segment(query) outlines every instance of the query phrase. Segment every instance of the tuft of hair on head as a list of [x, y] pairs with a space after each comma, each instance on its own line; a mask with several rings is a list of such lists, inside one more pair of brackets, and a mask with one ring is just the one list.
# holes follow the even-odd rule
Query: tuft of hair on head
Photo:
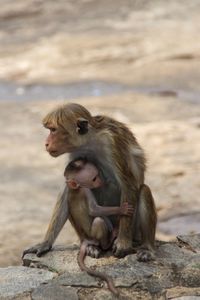
[[50, 126], [49, 125], [57, 127], [61, 127], [61, 128], [69, 130], [69, 125], [71, 124], [75, 129], [77, 126], [77, 120], [82, 118], [88, 121], [88, 123], [92, 126], [96, 125], [95, 124], [94, 119], [90, 113], [86, 108], [81, 105], [74, 103], [70, 103], [59, 106], [44, 117], [42, 122], [44, 127], [48, 128]]
[[58, 110], [54, 110], [50, 112], [43, 118], [42, 123], [45, 128], [47, 128], [51, 125], [53, 127], [57, 128], [59, 124], [59, 110], [57, 109]]
[[83, 158], [79, 158], [79, 159], [74, 160], [69, 163], [66, 167], [64, 172], [64, 176], [66, 176], [70, 173], [71, 175], [76, 172], [81, 170], [83, 167], [87, 162], [87, 160]]

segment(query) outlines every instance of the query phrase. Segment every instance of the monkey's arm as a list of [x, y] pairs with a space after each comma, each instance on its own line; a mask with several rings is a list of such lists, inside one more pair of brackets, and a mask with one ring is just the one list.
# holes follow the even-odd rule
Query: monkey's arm
[[28, 253], [36, 253], [37, 256], [41, 256], [43, 254], [47, 252], [51, 249], [54, 242], [58, 235], [68, 218], [69, 213], [68, 212], [68, 189], [66, 185], [64, 189], [60, 194], [59, 194], [57, 202], [55, 206], [51, 220], [46, 234], [43, 242], [36, 245], [28, 249], [27, 249], [23, 252], [23, 256]]
[[[144, 182], [145, 160], [143, 151], [137, 143], [133, 136], [129, 134], [129, 140], [131, 141], [128, 146], [124, 143], [124, 147], [120, 147], [118, 155], [114, 151], [114, 162], [118, 162], [115, 164], [114, 173], [118, 175], [118, 180], [121, 190], [121, 204], [126, 201], [130, 204], [136, 209], [139, 197], [139, 192], [140, 188]], [[133, 228], [134, 228], [136, 213], [130, 218], [126, 218], [122, 216], [120, 219], [119, 229], [117, 238], [114, 243], [113, 250], [114, 254], [119, 257], [123, 257], [132, 251], [132, 242], [134, 233]], [[116, 147], [121, 142], [116, 140]]]
[[64, 189], [59, 195], [55, 206], [51, 220], [46, 234], [44, 240], [49, 242], [52, 245], [57, 237], [59, 233], [63, 227], [68, 218], [69, 214], [68, 209], [68, 188], [66, 185]]
[[116, 215], [125, 215], [132, 216], [133, 214], [133, 206], [130, 205], [126, 202], [121, 204], [121, 206], [100, 206], [96, 203], [96, 199], [90, 189], [84, 188], [84, 191], [86, 195], [88, 203], [89, 211], [89, 215], [93, 217], [105, 216]]

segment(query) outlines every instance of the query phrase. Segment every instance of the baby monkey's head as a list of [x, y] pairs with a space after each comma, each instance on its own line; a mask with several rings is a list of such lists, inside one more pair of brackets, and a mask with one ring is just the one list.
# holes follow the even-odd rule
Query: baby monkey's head
[[64, 174], [66, 181], [67, 184], [70, 189], [77, 189], [83, 187], [90, 189], [98, 188], [99, 187], [103, 185], [103, 183], [99, 175], [99, 172], [95, 165], [83, 159], [77, 159], [77, 160], [70, 162], [65, 169]]

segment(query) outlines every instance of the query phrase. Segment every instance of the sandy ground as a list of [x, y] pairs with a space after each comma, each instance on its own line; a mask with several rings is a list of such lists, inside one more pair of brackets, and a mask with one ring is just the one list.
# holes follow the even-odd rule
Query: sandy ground
[[[146, 1], [116, 1], [97, 1], [93, 0], [77, 1], [39, 1], [23, 0], [15, 1], [1, 0], [0, 25], [0, 81], [15, 82], [19, 87], [30, 86], [37, 83], [62, 84], [74, 82], [85, 82], [93, 80], [122, 83], [131, 86], [135, 90], [118, 94], [96, 97], [84, 97], [71, 100], [85, 105], [94, 114], [108, 114], [128, 124], [145, 150], [148, 161], [146, 181], [151, 187], [158, 207], [159, 220], [157, 237], [165, 240], [174, 238], [176, 234], [195, 232], [200, 232], [200, 183], [199, 179], [200, 171], [200, 59], [199, 26], [200, 5], [199, 1], [155, 1], [153, 5]], [[0, 103], [1, 142], [0, 153], [0, 266], [20, 264], [20, 257], [23, 249], [42, 240], [58, 193], [63, 183], [63, 171], [66, 160], [65, 156], [55, 159], [49, 157], [44, 148], [44, 141], [47, 131], [41, 127], [41, 120], [45, 113], [60, 103], [66, 102], [65, 99], [49, 101], [50, 95], [48, 89], [46, 95], [39, 101], [31, 101], [28, 95], [26, 101], [6, 101], [8, 94]], [[76, 242], [77, 238], [68, 223], [57, 242], [66, 244]], [[24, 89], [17, 88], [16, 95], [22, 94], [25, 99]]]

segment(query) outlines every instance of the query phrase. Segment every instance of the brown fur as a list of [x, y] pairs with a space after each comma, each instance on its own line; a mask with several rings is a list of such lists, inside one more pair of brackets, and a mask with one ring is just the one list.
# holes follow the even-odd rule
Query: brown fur
[[[46, 141], [46, 149], [54, 158], [64, 153], [71, 153], [70, 159], [75, 158], [80, 148], [85, 151], [86, 155], [91, 151], [95, 152], [98, 168], [107, 183], [106, 189], [101, 188], [98, 193], [94, 193], [100, 205], [109, 206], [115, 206], [126, 201], [134, 207], [136, 212], [133, 218], [125, 216], [120, 217], [119, 233], [113, 248], [115, 256], [123, 256], [132, 251], [132, 242], [138, 236], [140, 236], [140, 241], [146, 252], [139, 255], [139, 260], [147, 260], [153, 257], [156, 221], [156, 213], [153, 198], [149, 188], [144, 183], [145, 161], [144, 153], [133, 134], [124, 124], [106, 116], [100, 116], [92, 117], [90, 113], [82, 106], [77, 104], [67, 104], [56, 109], [44, 118], [43, 123], [46, 128], [50, 129], [50, 133]], [[65, 189], [58, 199], [44, 242], [37, 249], [33, 247], [36, 253], [42, 254], [44, 243], [46, 249], [51, 246], [67, 219], [69, 218], [76, 229], [81, 241], [88, 235], [87, 228], [90, 218], [86, 207], [80, 209], [71, 208], [74, 212], [72, 215], [69, 211], [68, 206], [70, 203], [71, 191]]]

